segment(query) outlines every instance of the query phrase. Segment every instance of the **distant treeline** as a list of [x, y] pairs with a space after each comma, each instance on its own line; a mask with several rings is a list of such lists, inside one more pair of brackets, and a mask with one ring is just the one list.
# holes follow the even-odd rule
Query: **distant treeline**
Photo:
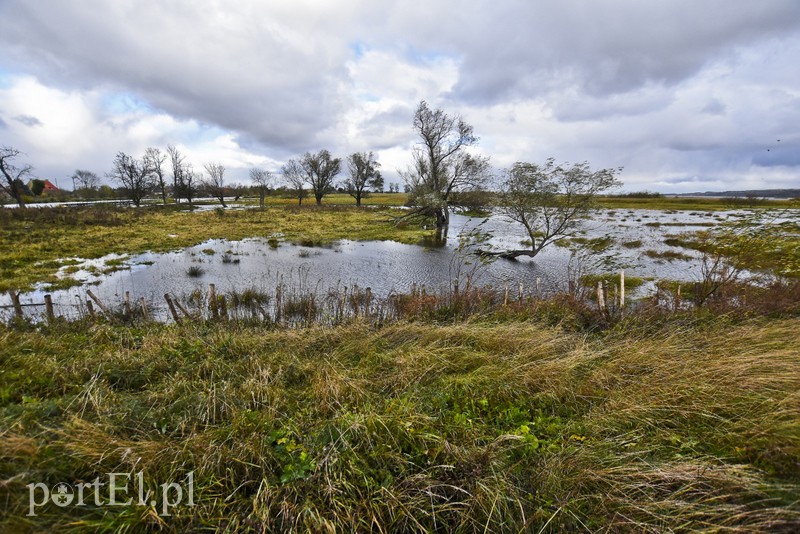
[[800, 198], [800, 189], [763, 189], [761, 190], [727, 191], [717, 192], [710, 191], [680, 194], [675, 196], [700, 196], [723, 197], [744, 197], [748, 198], [753, 197], [784, 199]]

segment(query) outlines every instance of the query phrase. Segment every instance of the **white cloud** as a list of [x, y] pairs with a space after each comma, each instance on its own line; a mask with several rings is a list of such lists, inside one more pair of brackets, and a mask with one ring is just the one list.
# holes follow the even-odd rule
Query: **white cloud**
[[[732, 189], [745, 182], [785, 187], [800, 164], [800, 135], [795, 133], [800, 114], [800, 71], [793, 66], [800, 52], [800, 4], [794, 0], [770, 0], [756, 3], [680, 0], [657, 4], [635, 0], [600, 0], [578, 4], [553, 0], [460, 1], [448, 0], [369, 2], [365, 0], [274, 2], [251, 0], [91, 1], [43, 2], [8, 0], [0, 3], [0, 17], [9, 22], [0, 36], [0, 129], [6, 142], [24, 149], [39, 171], [63, 175], [78, 167], [103, 172], [118, 149], [135, 154], [152, 145], [181, 144], [197, 163], [219, 159], [236, 174], [255, 164], [275, 169], [287, 158], [326, 147], [341, 158], [354, 151], [376, 151], [387, 170], [406, 166], [414, 139], [411, 124], [414, 108], [423, 98], [449, 112], [462, 114], [482, 139], [480, 148], [500, 168], [519, 160], [539, 161], [551, 156], [564, 161], [588, 160], [597, 166], [624, 166], [628, 188], [677, 188], [720, 183]], [[780, 147], [766, 150], [780, 138]]]

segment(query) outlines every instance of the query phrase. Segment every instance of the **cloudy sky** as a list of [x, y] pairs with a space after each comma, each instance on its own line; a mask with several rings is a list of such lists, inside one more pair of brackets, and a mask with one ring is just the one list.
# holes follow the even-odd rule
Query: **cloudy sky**
[[0, 144], [22, 149], [38, 175], [67, 186], [75, 168], [105, 174], [118, 150], [140, 156], [148, 146], [179, 145], [198, 169], [208, 160], [224, 163], [232, 180], [246, 181], [247, 169], [256, 165], [275, 171], [286, 159], [324, 148], [339, 156], [370, 149], [376, 153], [390, 182], [408, 165], [415, 138], [411, 127], [413, 112], [421, 99], [467, 120], [481, 139], [479, 148], [499, 170], [517, 161], [589, 161], [593, 167], [623, 166], [624, 189], [678, 192], [728, 189], [800, 187], [800, 2], [796, 0], [380, 0], [1, 0], [0, 11]]

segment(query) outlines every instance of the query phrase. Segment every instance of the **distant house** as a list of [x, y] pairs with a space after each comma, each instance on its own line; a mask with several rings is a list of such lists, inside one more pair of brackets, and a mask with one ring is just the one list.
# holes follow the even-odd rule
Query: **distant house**
[[26, 186], [27, 190], [24, 194], [33, 194], [38, 196], [47, 192], [55, 192], [60, 190], [53, 183], [48, 180], [33, 179], [28, 182]]
[[52, 183], [49, 180], [45, 179], [44, 182], [43, 192], [52, 191], [58, 191], [59, 189]]

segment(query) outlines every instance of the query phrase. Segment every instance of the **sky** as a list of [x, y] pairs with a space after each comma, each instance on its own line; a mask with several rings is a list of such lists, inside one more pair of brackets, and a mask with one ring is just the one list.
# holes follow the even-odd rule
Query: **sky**
[[325, 149], [342, 159], [353, 152], [374, 151], [388, 183], [402, 183], [397, 171], [407, 169], [416, 140], [412, 125], [414, 111], [421, 100], [470, 122], [481, 141], [475, 150], [489, 157], [498, 176], [515, 162], [589, 162], [593, 168], [621, 167], [625, 191], [680, 192], [800, 187], [800, 1], [796, 0], [396, 0], [0, 0], [0, 144], [20, 149], [36, 175], [69, 188], [76, 168], [105, 175], [118, 151], [141, 157], [147, 147], [178, 146], [199, 171], [207, 161], [224, 164], [229, 181], [247, 183], [248, 169], [258, 166], [277, 173], [286, 159]]

